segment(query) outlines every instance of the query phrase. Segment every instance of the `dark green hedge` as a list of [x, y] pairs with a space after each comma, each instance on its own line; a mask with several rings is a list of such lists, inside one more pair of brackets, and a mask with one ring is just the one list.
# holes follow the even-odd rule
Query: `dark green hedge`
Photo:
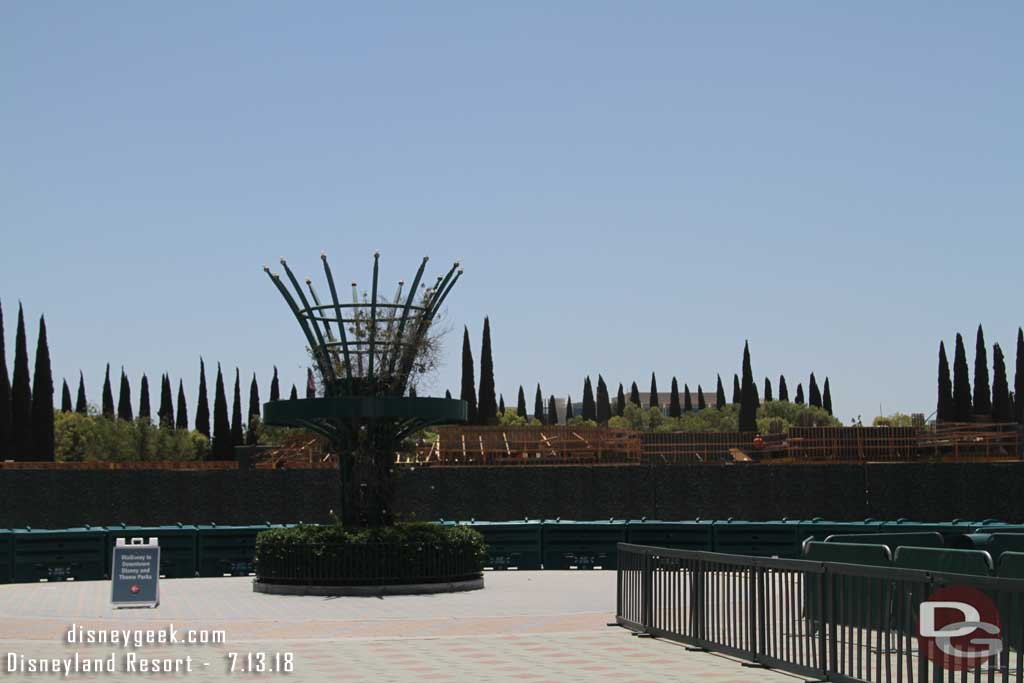
[[409, 523], [380, 528], [348, 530], [336, 525], [306, 525], [261, 531], [256, 540], [256, 571], [258, 580], [273, 583], [340, 584], [390, 584], [461, 580], [480, 574], [488, 550], [480, 533], [466, 526], [447, 526], [429, 523]]

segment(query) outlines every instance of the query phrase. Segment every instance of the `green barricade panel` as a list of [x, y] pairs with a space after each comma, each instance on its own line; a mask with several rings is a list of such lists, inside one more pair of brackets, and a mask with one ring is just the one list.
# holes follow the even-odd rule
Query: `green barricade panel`
[[923, 532], [891, 533], [881, 532], [876, 534], [839, 534], [830, 536], [825, 539], [826, 543], [886, 545], [894, 555], [897, 548], [904, 546], [935, 548], [945, 547], [945, 540], [940, 532]]
[[680, 521], [676, 522], [657, 520], [629, 520], [627, 524], [626, 537], [628, 543], [676, 549], [710, 551], [713, 547], [713, 522], [709, 520]]
[[597, 567], [605, 569], [616, 569], [617, 543], [626, 541], [627, 526], [624, 520], [594, 521], [562, 521], [543, 521], [542, 526], [543, 562], [545, 569], [591, 569]]
[[1001, 555], [1007, 552], [1024, 552], [1024, 533], [977, 533], [964, 535], [965, 545], [970, 544], [967, 549], [983, 550], [989, 553], [995, 565], [998, 566]]
[[7, 583], [12, 581], [13, 567], [13, 540], [14, 536], [11, 530], [7, 529], [0, 529], [0, 583]]
[[505, 522], [472, 522], [466, 523], [481, 533], [488, 548], [488, 558], [485, 566], [497, 570], [504, 569], [539, 570], [542, 566], [542, 528], [539, 520], [522, 520]]
[[72, 580], [103, 580], [106, 576], [106, 548], [104, 529], [87, 527], [58, 530], [15, 529], [13, 533], [14, 539], [12, 581], [23, 582]]
[[788, 558], [799, 558], [801, 551], [799, 533], [799, 522], [795, 520], [788, 520], [761, 522], [755, 522], [736, 520], [714, 521], [713, 528], [713, 552], [742, 555]]
[[255, 544], [256, 537], [259, 532], [274, 527], [270, 525], [248, 526], [233, 526], [201, 525], [197, 528], [197, 561], [199, 576], [206, 577], [222, 576], [226, 574], [234, 576], [246, 576], [254, 572]]
[[1006, 552], [999, 557], [997, 576], [1004, 578], [1013, 578], [1024, 579], [1024, 552]]
[[801, 521], [798, 525], [798, 539], [801, 545], [801, 552], [803, 552], [803, 545], [809, 541], [823, 541], [831, 535], [842, 534], [871, 534], [880, 532], [882, 522], [870, 519], [854, 522], [837, 522], [814, 518], [816, 519]]
[[[1001, 617], [1003, 630], [1008, 636], [1011, 647], [1019, 651], [1024, 649], [1024, 629], [1022, 629], [1022, 619], [1024, 619], [1024, 592], [1014, 592], [999, 592], [997, 606]], [[996, 564], [997, 568], [996, 575], [1001, 578], [1024, 579], [1024, 552], [1004, 552], [999, 558]]]
[[875, 566], [891, 566], [892, 562], [891, 550], [886, 545], [878, 544], [858, 544], [831, 542], [820, 542], [814, 541], [805, 544], [803, 559], [824, 562], [834, 562]]
[[[883, 612], [851, 609], [856, 605], [891, 605], [892, 585], [888, 579], [834, 575], [834, 589], [840, 592], [837, 598], [837, 621], [844, 625], [857, 628], [884, 628]], [[884, 545], [852, 544], [810, 541], [804, 544], [804, 559], [813, 561], [887, 567], [892, 565], [890, 549]], [[807, 575], [805, 587], [805, 606], [812, 623], [818, 629], [823, 622], [819, 588], [823, 579], [816, 575]]]
[[895, 551], [893, 563], [895, 567], [924, 570], [935, 572], [964, 574], [982, 576], [990, 576], [993, 572], [992, 560], [988, 552], [975, 550], [964, 550], [902, 546]]
[[191, 578], [197, 574], [197, 528], [193, 525], [178, 525], [146, 527], [121, 525], [106, 527], [106, 568], [109, 577], [113, 551], [117, 538], [125, 538], [127, 543], [129, 538], [157, 538], [160, 548], [160, 573], [163, 578]]

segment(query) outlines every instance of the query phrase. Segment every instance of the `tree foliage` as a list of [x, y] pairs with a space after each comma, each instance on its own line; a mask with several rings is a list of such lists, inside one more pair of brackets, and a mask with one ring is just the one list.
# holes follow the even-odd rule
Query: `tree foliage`
[[972, 406], [971, 393], [965, 349], [962, 336], [957, 333], [954, 353], [953, 376], [953, 401], [956, 421], [966, 422], [971, 419]]
[[980, 324], [977, 329], [974, 375], [973, 409], [975, 414], [982, 415], [989, 415], [992, 410], [992, 397], [989, 379], [987, 355], [982, 327]]
[[951, 421], [955, 419], [955, 407], [953, 402], [952, 389], [952, 383], [949, 365], [944, 343], [940, 341], [939, 354], [938, 379], [938, 394], [936, 412], [936, 419], [939, 421]]

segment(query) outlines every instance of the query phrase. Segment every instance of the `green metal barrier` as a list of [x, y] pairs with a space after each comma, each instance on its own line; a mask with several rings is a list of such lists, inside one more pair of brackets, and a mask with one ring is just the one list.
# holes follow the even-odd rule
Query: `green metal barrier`
[[787, 558], [800, 558], [799, 520], [785, 520], [762, 522], [731, 520], [713, 522], [713, 552], [732, 554]]
[[[856, 628], [882, 629], [887, 615], [891, 614], [892, 582], [875, 578], [846, 576], [833, 576], [835, 594], [833, 599], [848, 607], [840, 612], [846, 617], [836, 622]], [[856, 544], [810, 541], [804, 544], [804, 559], [821, 562], [828, 562], [887, 567], [892, 566], [892, 554], [886, 545]], [[824, 613], [821, 606], [819, 587], [823, 577], [811, 575], [807, 577], [805, 588], [805, 607], [810, 620], [817, 630], [824, 621]], [[887, 609], [865, 610], [861, 612], [848, 608], [853, 605], [887, 605]]]
[[1015, 534], [1011, 533], [975, 533], [963, 535], [963, 548], [981, 550], [988, 552], [997, 566], [1002, 555], [1007, 552], [1024, 552], [1024, 533]]
[[[1003, 592], [997, 601], [997, 606], [1002, 622], [1002, 630], [1011, 637], [1011, 646], [1018, 650], [1024, 649], [1024, 629], [1022, 629], [1022, 620], [1024, 620], [1024, 594], [1010, 595]], [[998, 558], [996, 575], [1001, 578], [1024, 579], [1024, 552], [1005, 552]]]
[[110, 565], [117, 538], [157, 538], [160, 548], [160, 574], [166, 578], [189, 578], [197, 575], [197, 528], [193, 525], [155, 526], [151, 527], [122, 525], [106, 527], [106, 565], [107, 575], [110, 576]]
[[206, 577], [217, 577], [225, 575], [246, 576], [254, 572], [255, 542], [258, 532], [275, 527], [269, 524], [254, 526], [220, 526], [214, 524], [197, 526], [197, 561], [199, 576]]
[[545, 569], [591, 569], [598, 567], [605, 569], [616, 569], [617, 543], [626, 541], [626, 524], [624, 520], [586, 521], [554, 520], [542, 522], [543, 565]]
[[713, 522], [709, 520], [673, 521], [640, 519], [642, 520], [628, 520], [626, 532], [627, 542], [635, 544], [678, 549], [711, 551], [713, 546]]
[[803, 552], [804, 544], [810, 541], [824, 541], [828, 536], [840, 534], [858, 534], [862, 535], [878, 533], [882, 525], [881, 521], [870, 519], [854, 522], [838, 522], [825, 520], [821, 518], [816, 518], [809, 520], [803, 520], [798, 523], [798, 538], [801, 544], [801, 552]]
[[12, 580], [13, 570], [13, 532], [9, 529], [0, 529], [0, 583], [8, 583]]
[[897, 548], [904, 546], [935, 548], [945, 547], [945, 542], [941, 533], [933, 531], [927, 532], [889, 533], [882, 532], [875, 534], [839, 534], [830, 536], [825, 539], [827, 543], [886, 545], [894, 555]]
[[894, 567], [925, 570], [942, 573], [951, 573], [981, 576], [991, 576], [994, 570], [991, 556], [986, 551], [972, 550], [963, 550], [902, 546], [895, 551], [893, 562]]
[[12, 581], [19, 582], [78, 580], [103, 580], [106, 575], [106, 554], [105, 533], [102, 528], [85, 527], [60, 530], [39, 530], [28, 528], [14, 530]]
[[497, 570], [513, 568], [523, 570], [538, 570], [542, 568], [543, 557], [542, 552], [542, 527], [539, 519], [502, 522], [481, 522], [473, 521], [466, 523], [481, 533], [488, 548], [488, 558], [485, 566]]
[[892, 553], [888, 546], [880, 544], [861, 544], [811, 541], [805, 544], [803, 559], [824, 562], [836, 562], [874, 566], [892, 566]]

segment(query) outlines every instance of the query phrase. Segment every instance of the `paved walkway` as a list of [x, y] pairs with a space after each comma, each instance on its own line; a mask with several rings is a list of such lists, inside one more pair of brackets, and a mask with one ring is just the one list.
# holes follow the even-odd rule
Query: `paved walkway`
[[[605, 626], [614, 616], [614, 572], [487, 572], [485, 590], [449, 595], [372, 598], [331, 598], [275, 596], [252, 593], [250, 578], [164, 580], [161, 585], [161, 606], [154, 610], [111, 610], [108, 582], [0, 585], [0, 680], [61, 680], [55, 674], [6, 673], [12, 652], [16, 664], [34, 658], [109, 658], [113, 653], [117, 674], [72, 674], [67, 680], [127, 681], [151, 679], [213, 681], [247, 680], [316, 681], [476, 681], [483, 682], [646, 681], [708, 681], [715, 683], [800, 680], [782, 673], [743, 668], [737, 660], [707, 653], [690, 652], [671, 642], [633, 638], [627, 630]], [[123, 648], [113, 644], [66, 644], [68, 629], [166, 629], [171, 623], [181, 637], [190, 629], [224, 630], [225, 643], [214, 645], [146, 645]], [[130, 660], [156, 659], [163, 665], [186, 667], [190, 656], [192, 672], [161, 674], [126, 672]], [[258, 653], [264, 653], [266, 667], [285, 666], [288, 652], [295, 667], [292, 673], [250, 673], [260, 662]], [[234, 671], [230, 671], [231, 653], [237, 653]]]

